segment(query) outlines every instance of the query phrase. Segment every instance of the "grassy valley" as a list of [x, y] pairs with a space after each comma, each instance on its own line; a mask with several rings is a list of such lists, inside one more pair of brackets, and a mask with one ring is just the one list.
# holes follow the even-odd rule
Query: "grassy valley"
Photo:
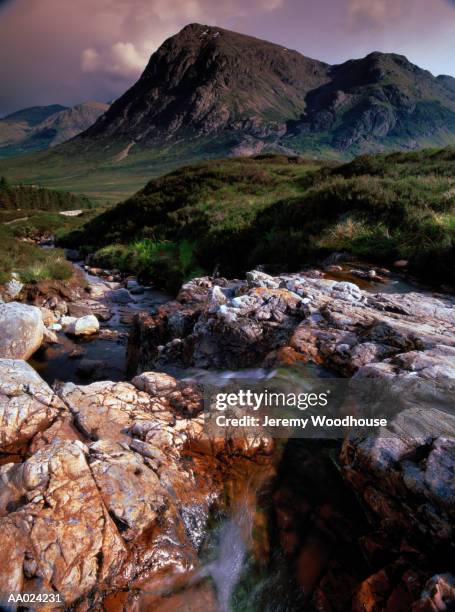
[[[12, 273], [16, 273], [22, 282], [33, 282], [41, 280], [65, 280], [71, 277], [73, 270], [71, 264], [67, 261], [61, 249], [41, 249], [33, 241], [43, 236], [57, 235], [73, 230], [89, 220], [98, 212], [94, 204], [87, 198], [68, 193], [21, 185], [14, 185], [2, 177], [0, 181], [0, 283], [5, 283], [10, 279]], [[69, 217], [61, 215], [60, 211], [83, 209], [81, 217]]]
[[356, 256], [389, 265], [400, 258], [409, 259], [411, 270], [423, 279], [435, 283], [455, 283], [454, 241], [455, 237], [455, 149], [446, 149], [360, 157], [349, 163], [316, 162], [288, 156], [260, 156], [255, 158], [218, 160], [186, 167], [151, 181], [133, 197], [96, 217], [83, 227], [62, 237], [62, 244], [81, 247], [92, 254], [95, 262], [133, 272], [175, 289], [185, 278], [217, 269], [223, 274], [234, 275], [259, 264], [266, 264], [286, 269], [296, 269], [336, 251], [346, 251]]
[[[166, 40], [152, 56], [140, 79], [106, 109], [105, 105], [90, 103], [61, 111], [43, 119], [46, 108], [25, 109], [0, 121], [0, 159], [7, 148], [8, 157], [0, 160], [0, 173], [16, 181], [87, 195], [98, 202], [118, 202], [130, 196], [151, 179], [185, 165], [207, 160], [262, 154], [300, 155], [311, 159], [348, 161], [359, 155], [395, 151], [416, 151], [424, 147], [455, 146], [455, 79], [448, 76], [437, 77], [413, 64], [400, 54], [376, 52], [338, 65], [329, 65], [282, 46], [231, 31], [198, 24], [190, 24]], [[21, 134], [25, 128], [32, 130], [22, 143]], [[27, 155], [16, 154], [37, 151]]]

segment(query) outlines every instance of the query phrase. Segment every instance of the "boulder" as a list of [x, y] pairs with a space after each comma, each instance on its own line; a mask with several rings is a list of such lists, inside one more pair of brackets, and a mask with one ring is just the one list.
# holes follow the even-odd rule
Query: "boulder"
[[77, 319], [71, 322], [64, 328], [66, 333], [70, 335], [77, 336], [87, 336], [92, 335], [98, 332], [100, 328], [99, 322], [97, 318], [93, 315], [88, 315]]
[[[204, 439], [202, 400], [198, 391], [163, 374], [150, 372], [136, 380], [136, 385], [106, 381], [80, 387], [69, 382], [60, 388], [57, 396], [24, 361], [0, 360], [0, 447], [3, 453], [25, 451], [0, 466], [0, 527], [3, 539], [0, 554], [0, 592], [60, 592], [66, 607], [77, 605], [82, 609], [100, 609], [106, 593], [129, 590], [143, 574], [150, 580], [173, 578], [192, 572], [198, 563], [198, 552], [211, 508], [224, 491], [222, 474], [227, 468], [227, 457], [217, 459]], [[220, 441], [217, 452], [229, 450], [224, 441]]]
[[124, 542], [108, 513], [87, 461], [87, 449], [79, 440], [71, 441], [58, 441], [39, 450], [23, 463], [3, 465], [1, 469], [2, 489], [0, 528], [2, 532], [2, 546], [0, 554], [0, 592], [23, 592], [31, 584], [34, 592], [58, 592], [68, 606], [94, 588], [99, 588], [118, 571], [127, 553]]
[[112, 314], [108, 306], [101, 301], [101, 299], [86, 299], [82, 300], [79, 300], [72, 302], [68, 305], [68, 312], [71, 317], [80, 318], [90, 315], [94, 315], [101, 321], [106, 321], [111, 318]]
[[15, 302], [11, 302], [6, 304], [0, 304], [0, 358], [19, 359], [29, 359], [33, 354], [41, 345], [43, 341], [44, 327], [42, 316], [39, 308]]
[[21, 447], [30, 440], [39, 432], [47, 428], [55, 418], [63, 407], [61, 402], [50, 388], [40, 377], [32, 367], [22, 360], [0, 359], [0, 450], [3, 452]]
[[[388, 534], [389, 547], [393, 545], [400, 551], [413, 546], [430, 557], [436, 555], [453, 554], [453, 526], [455, 522], [455, 413], [453, 406], [453, 397], [455, 390], [455, 348], [439, 346], [427, 351], [414, 351], [395, 356], [380, 363], [374, 363], [361, 367], [353, 379], [361, 384], [369, 380], [378, 381], [378, 388], [388, 388], [387, 405], [394, 409], [387, 426], [371, 434], [353, 433], [345, 440], [341, 455], [341, 463], [344, 476], [368, 508], [381, 532]], [[378, 401], [384, 406], [386, 400], [379, 397]]]
[[107, 300], [113, 303], [117, 303], [121, 304], [128, 303], [134, 301], [134, 300], [129, 290], [125, 288], [120, 288], [109, 291], [106, 295]]

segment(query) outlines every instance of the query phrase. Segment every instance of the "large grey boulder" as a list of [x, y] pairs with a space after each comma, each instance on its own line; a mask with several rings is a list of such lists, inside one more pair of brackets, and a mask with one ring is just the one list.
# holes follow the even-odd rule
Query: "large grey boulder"
[[43, 341], [44, 325], [41, 312], [39, 308], [15, 302], [11, 302], [6, 304], [0, 304], [0, 358], [19, 359], [28, 360], [41, 345]]

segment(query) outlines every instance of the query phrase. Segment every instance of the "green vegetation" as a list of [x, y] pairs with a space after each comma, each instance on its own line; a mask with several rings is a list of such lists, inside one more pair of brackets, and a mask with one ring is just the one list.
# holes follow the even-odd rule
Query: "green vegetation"
[[217, 269], [223, 274], [234, 275], [259, 264], [273, 265], [283, 269], [297, 269], [334, 251], [347, 251], [356, 256], [388, 265], [400, 258], [409, 259], [412, 270], [422, 278], [434, 283], [455, 284], [455, 148], [409, 153], [360, 157], [349, 164], [319, 163], [281, 156], [261, 156], [256, 158], [213, 161], [185, 168], [150, 182], [132, 198], [96, 217], [84, 227], [63, 237], [63, 244], [83, 246], [94, 253], [94, 260], [140, 274], [172, 287], [202, 269], [209, 273]]
[[116, 244], [107, 246], [98, 250], [96, 254], [96, 263], [102, 267], [118, 269], [125, 272], [133, 272], [142, 278], [153, 278], [154, 282], [175, 292], [180, 288], [183, 280], [204, 275], [206, 270], [199, 266], [195, 256], [195, 244], [183, 239], [181, 242], [165, 241], [156, 241], [144, 238], [127, 245]]
[[[80, 198], [68, 193], [53, 192], [48, 190], [23, 187], [12, 187], [3, 177], [0, 181], [0, 284], [7, 282], [11, 277], [11, 272], [16, 272], [23, 282], [34, 282], [42, 280], [66, 280], [72, 276], [73, 268], [65, 258], [62, 249], [41, 249], [31, 241], [41, 236], [65, 234], [85, 223], [97, 213], [87, 198]], [[69, 209], [87, 207], [80, 217], [68, 217], [60, 215], [55, 209]], [[38, 210], [42, 207], [49, 207], [49, 210]]]
[[71, 193], [51, 190], [40, 187], [24, 185], [13, 185], [4, 177], [0, 177], [0, 211], [11, 210], [35, 210], [52, 211], [82, 209], [88, 209], [94, 207], [93, 203], [86, 197], [82, 196], [77, 196]]
[[16, 272], [22, 282], [26, 283], [52, 279], [57, 280], [66, 280], [72, 277], [72, 265], [66, 260], [62, 249], [40, 249], [36, 245], [18, 240], [7, 226], [0, 225], [0, 284], [7, 282], [11, 277], [11, 272]]

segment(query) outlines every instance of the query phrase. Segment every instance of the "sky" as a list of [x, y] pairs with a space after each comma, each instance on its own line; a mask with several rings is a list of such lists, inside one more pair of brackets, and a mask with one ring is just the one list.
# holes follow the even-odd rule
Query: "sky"
[[372, 51], [394, 52], [406, 55], [410, 60], [436, 74], [455, 74], [455, 0], [0, 0], [0, 116], [28, 106], [59, 103], [70, 106], [88, 100], [109, 101], [119, 96], [138, 79], [151, 54], [167, 38], [189, 23], [195, 22], [227, 28], [272, 41], [297, 50], [306, 55], [332, 64], [363, 56]]

